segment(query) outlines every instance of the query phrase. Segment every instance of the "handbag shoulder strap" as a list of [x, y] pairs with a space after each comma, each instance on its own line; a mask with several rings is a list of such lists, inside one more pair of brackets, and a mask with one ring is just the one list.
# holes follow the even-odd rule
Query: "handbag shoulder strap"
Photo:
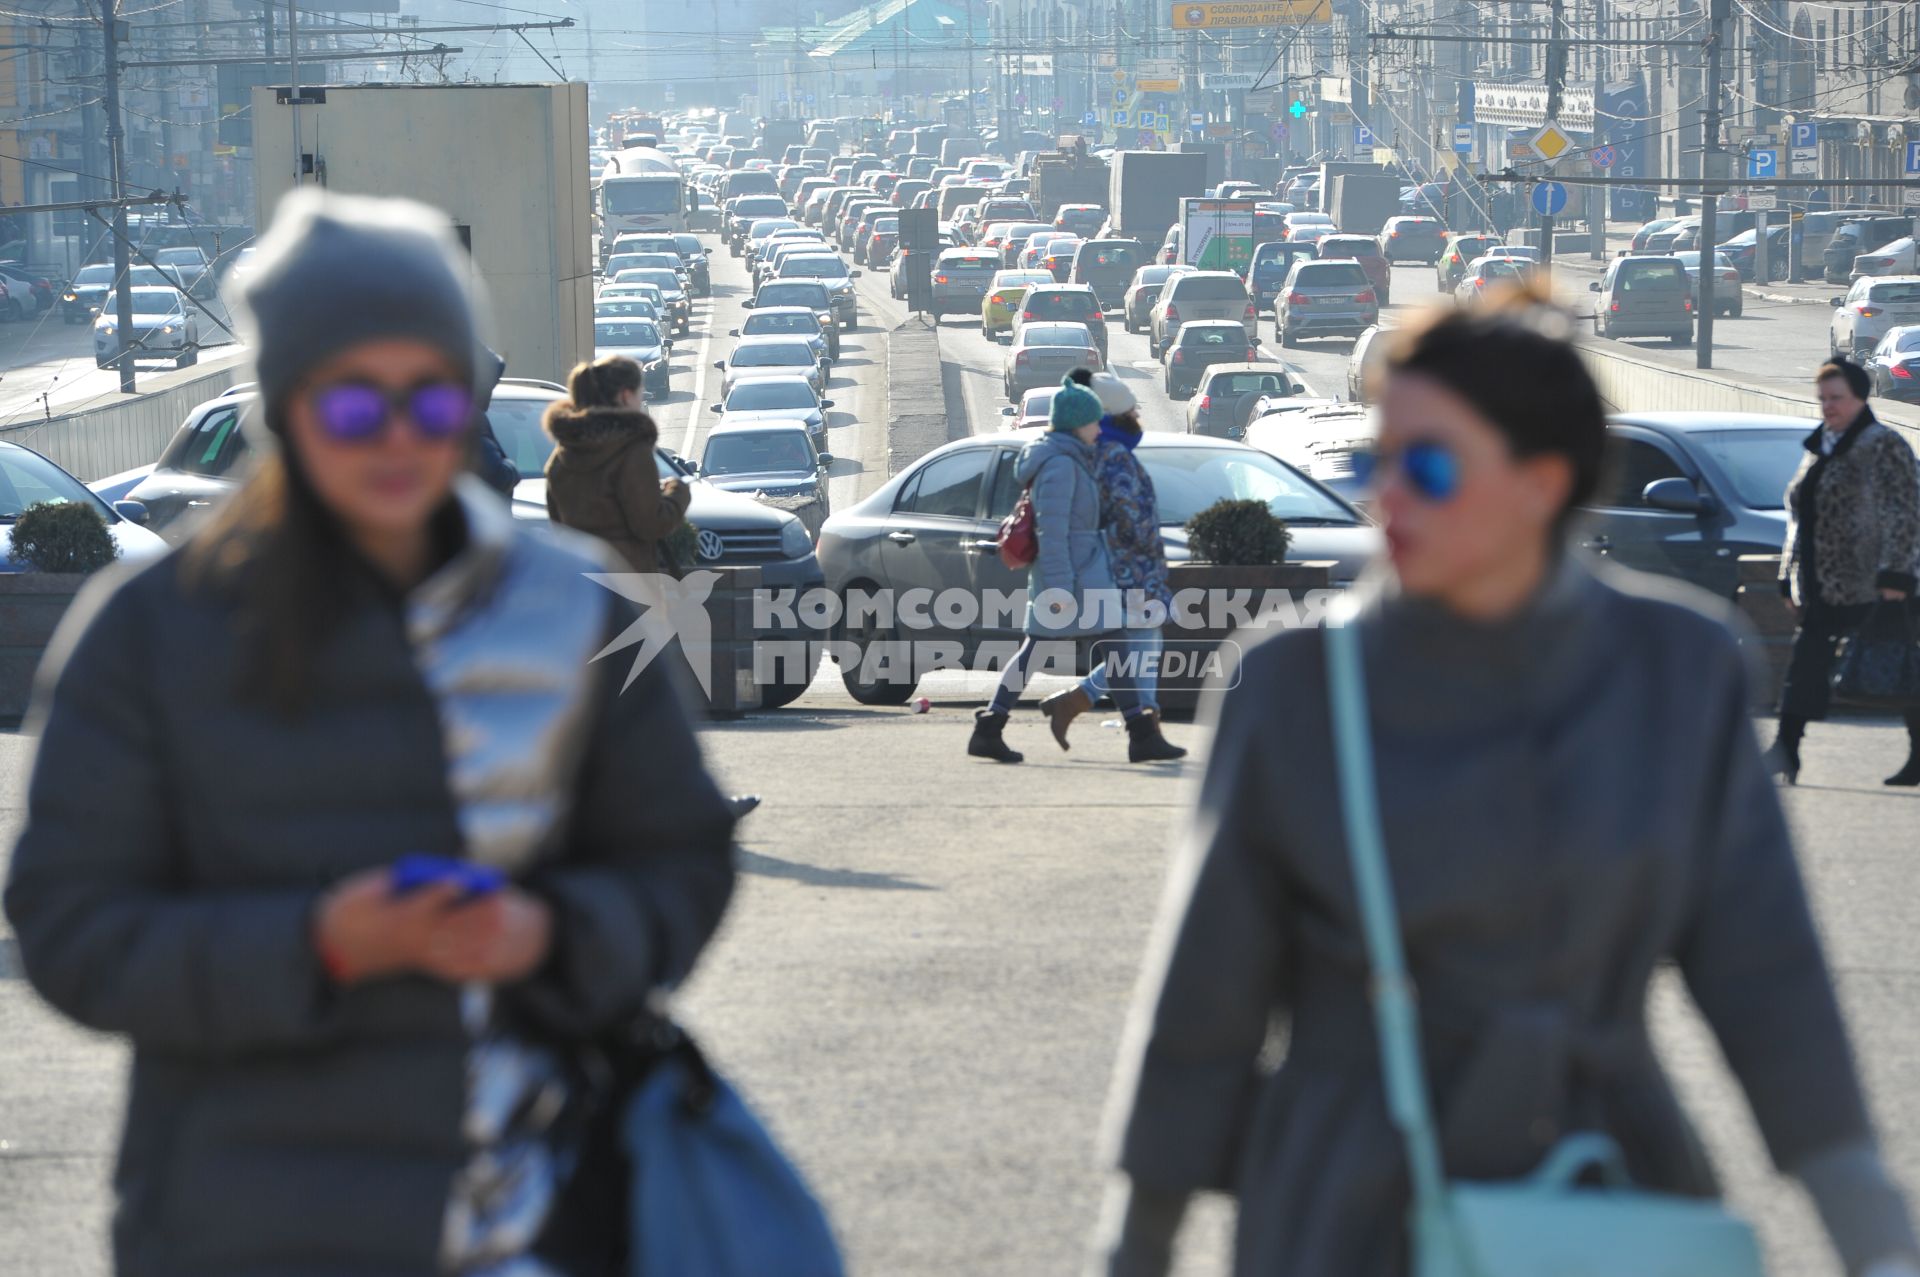
[[1372, 977], [1371, 991], [1389, 1113], [1405, 1144], [1416, 1209], [1423, 1215], [1445, 1210], [1446, 1192], [1420, 1048], [1414, 993], [1406, 967], [1380, 819], [1363, 668], [1356, 620], [1350, 617], [1325, 627], [1332, 731], [1346, 841]]

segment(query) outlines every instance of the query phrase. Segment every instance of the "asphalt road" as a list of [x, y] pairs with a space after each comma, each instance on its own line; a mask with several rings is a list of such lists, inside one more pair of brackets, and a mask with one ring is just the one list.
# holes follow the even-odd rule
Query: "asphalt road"
[[[1092, 715], [1079, 720], [1072, 754], [1053, 749], [1039, 715], [1023, 708], [1008, 733], [1030, 762], [1008, 769], [961, 756], [975, 689], [929, 681], [932, 712], [858, 708], [826, 677], [789, 711], [701, 729], [702, 744], [725, 789], [763, 793], [767, 803], [741, 826], [741, 890], [723, 931], [685, 994], [684, 1008], [714, 1056], [765, 1113], [831, 1208], [856, 1273], [904, 1277], [1072, 1277], [1101, 1191], [1094, 1139], [1124, 1013], [1165, 872], [1165, 851], [1199, 766], [1128, 767], [1122, 734]], [[1909, 920], [1920, 879], [1920, 797], [1879, 788], [1903, 744], [1891, 723], [1850, 721], [1814, 729], [1801, 786], [1785, 795], [1892, 1163], [1905, 1181], [1920, 1185], [1920, 940]], [[126, 1057], [124, 1047], [61, 1022], [26, 987], [0, 920], [0, 1273], [10, 1277], [103, 1277], [110, 1168]], [[1774, 1273], [1819, 1274], [1837, 1271], [1803, 1197], [1770, 1172], [1738, 1092], [1679, 987], [1667, 981], [1652, 1000], [1656, 1037], [1740, 1207], [1761, 1225]], [[834, 476], [835, 500], [850, 500], [884, 479], [884, 326], [899, 315], [878, 279], [835, 379], [831, 448], [850, 462]], [[740, 294], [723, 252], [712, 321], [681, 349], [673, 401], [658, 408], [667, 443], [697, 456], [711, 384], [692, 375], [722, 355]], [[998, 429], [997, 351], [957, 318], [943, 329], [975, 430]], [[1223, 1273], [1228, 1207], [1207, 1202], [1183, 1239], [1180, 1277]], [[0, 733], [0, 849], [9, 846], [22, 818], [27, 742]], [[1115, 331], [1115, 350], [1157, 429], [1183, 421], [1143, 368], [1144, 340]], [[1348, 343], [1327, 341], [1292, 352], [1310, 383], [1335, 388]], [[1203, 727], [1170, 724], [1175, 742], [1204, 749]], [[1396, 298], [1417, 296], [1412, 267], [1396, 275]]]

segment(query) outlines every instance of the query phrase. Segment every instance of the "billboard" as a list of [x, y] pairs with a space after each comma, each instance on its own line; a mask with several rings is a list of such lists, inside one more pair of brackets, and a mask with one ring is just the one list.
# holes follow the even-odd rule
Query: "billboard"
[[1176, 30], [1226, 28], [1261, 28], [1274, 26], [1331, 23], [1333, 0], [1175, 0], [1172, 7], [1172, 27]]
[[1199, 269], [1244, 272], [1250, 264], [1254, 243], [1255, 201], [1248, 199], [1221, 199], [1188, 197], [1181, 199], [1182, 261]]

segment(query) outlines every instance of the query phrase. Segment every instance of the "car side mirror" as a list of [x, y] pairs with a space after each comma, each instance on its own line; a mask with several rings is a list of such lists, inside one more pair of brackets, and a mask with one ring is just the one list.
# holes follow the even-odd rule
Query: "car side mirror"
[[1000, 413], [1004, 417], [1016, 417], [1018, 412], [1017, 407], [1009, 405], [1001, 408]]
[[1704, 514], [1711, 510], [1713, 502], [1698, 490], [1692, 481], [1683, 477], [1669, 477], [1649, 483], [1641, 494], [1642, 503], [1651, 508], [1675, 513]]
[[817, 453], [818, 462], [821, 468], [829, 467], [834, 461], [833, 454], [826, 452]]
[[1589, 282], [1589, 291], [1595, 293], [1599, 293], [1603, 290], [1599, 281]]
[[1844, 305], [1845, 301], [1844, 297], [1835, 296], [1829, 299], [1829, 304], [1834, 307], [1838, 308]]
[[714, 369], [724, 371], [726, 364], [725, 359], [715, 361], [713, 365]]
[[864, 272], [858, 269], [854, 269], [849, 272], [849, 278], [860, 278]]
[[824, 409], [831, 409], [834, 405], [834, 401], [830, 399], [822, 399], [820, 402], [820, 407]]
[[720, 403], [709, 404], [709, 411], [713, 413], [719, 414], [724, 412], [724, 405]]
[[113, 508], [121, 517], [134, 524], [143, 525], [148, 524], [151, 512], [145, 503], [135, 499], [123, 499], [113, 502]]
[[729, 329], [729, 336], [738, 337], [741, 335], [741, 330], [737, 328]]

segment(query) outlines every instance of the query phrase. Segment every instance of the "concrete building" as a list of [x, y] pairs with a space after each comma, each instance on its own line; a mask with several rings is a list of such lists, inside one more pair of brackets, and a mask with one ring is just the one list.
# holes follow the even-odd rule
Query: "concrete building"
[[[508, 360], [508, 375], [559, 380], [593, 349], [592, 317], [593, 265], [585, 83], [450, 86], [327, 85], [306, 91], [324, 102], [299, 107], [301, 182], [347, 193], [412, 197], [444, 210], [467, 246], [492, 303], [491, 342]], [[291, 108], [270, 88], [257, 88], [252, 100], [259, 226], [268, 226], [276, 202], [296, 183]]]

